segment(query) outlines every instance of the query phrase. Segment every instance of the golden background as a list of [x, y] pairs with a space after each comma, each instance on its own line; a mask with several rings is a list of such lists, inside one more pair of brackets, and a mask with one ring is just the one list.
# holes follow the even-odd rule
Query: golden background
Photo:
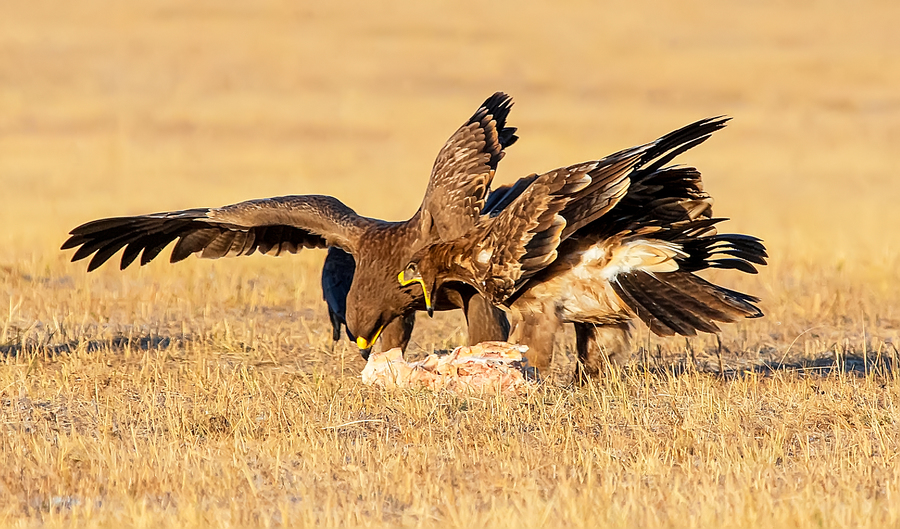
[[444, 140], [495, 90], [508, 91], [518, 102], [510, 119], [522, 136], [498, 170], [499, 183], [536, 171], [598, 157], [646, 141], [698, 118], [725, 113], [736, 118], [727, 130], [683, 160], [701, 169], [721, 213], [734, 218], [734, 229], [751, 231], [767, 239], [775, 257], [814, 254], [828, 265], [839, 259], [877, 261], [896, 242], [897, 144], [900, 139], [900, 37], [895, 27], [900, 8], [895, 2], [846, 3], [718, 2], [564, 2], [553, 7], [515, 2], [354, 3], [238, 2], [87, 2], [18, 2], [5, 5], [0, 20], [0, 179], [5, 199], [3, 258], [11, 261], [21, 251], [50, 256], [68, 228], [90, 218], [233, 202], [252, 197], [309, 193], [334, 194], [364, 215], [394, 219], [407, 218], [419, 204], [434, 157]]
[[[16, 1], [0, 4], [0, 413], [1, 434], [0, 522], [52, 526], [416, 525], [421, 526], [891, 526], [900, 518], [900, 493], [897, 361], [900, 167], [900, 2], [748, 2], [397, 2], [81, 1]], [[545, 386], [521, 402], [410, 393], [388, 396], [358, 384], [362, 360], [346, 339], [333, 352], [318, 279], [323, 253], [167, 264], [168, 251], [145, 268], [119, 272], [116, 260], [91, 274], [58, 249], [70, 228], [95, 218], [209, 206], [284, 194], [334, 194], [361, 214], [400, 221], [417, 210], [437, 151], [485, 98], [501, 89], [517, 101], [509, 120], [521, 138], [500, 165], [495, 183], [597, 157], [649, 141], [699, 118], [725, 114], [734, 118], [727, 128], [677, 161], [699, 168], [727, 229], [764, 238], [772, 261], [758, 276], [716, 274], [717, 282], [761, 297], [765, 318], [723, 328], [724, 366], [737, 380], [719, 378], [713, 338], [660, 340], [638, 333], [664, 374], [635, 371], [580, 389]], [[418, 352], [462, 343], [465, 328], [459, 314], [441, 314], [432, 321], [420, 316], [411, 348]], [[671, 365], [688, 373], [665, 375]]]

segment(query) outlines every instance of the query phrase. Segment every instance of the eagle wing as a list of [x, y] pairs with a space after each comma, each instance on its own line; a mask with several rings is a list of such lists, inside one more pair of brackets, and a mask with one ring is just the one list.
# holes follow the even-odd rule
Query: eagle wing
[[352, 253], [367, 224], [375, 221], [360, 216], [338, 200], [330, 196], [301, 195], [252, 200], [217, 208], [201, 208], [128, 217], [107, 218], [89, 222], [73, 229], [61, 249], [78, 248], [72, 258], [73, 263], [93, 255], [88, 265], [88, 271], [94, 270], [124, 247], [120, 265], [123, 270], [141, 254], [141, 266], [153, 260], [168, 244], [178, 239], [169, 260], [174, 264], [197, 252], [204, 258], [249, 255], [256, 251], [264, 254], [279, 255], [284, 252], [295, 253], [302, 248], [323, 248], [331, 245], [338, 246]]
[[[700, 120], [680, 128], [640, 147], [643, 151], [629, 176], [631, 182], [628, 192], [609, 215], [596, 200], [602, 200], [602, 195], [592, 194], [590, 189], [586, 189], [568, 205], [564, 213], [568, 223], [565, 233], [566, 237], [576, 232], [580, 235], [600, 233], [612, 236], [624, 229], [642, 225], [647, 222], [665, 220], [669, 221], [684, 220], [711, 215], [712, 198], [703, 191], [700, 173], [695, 168], [678, 166], [663, 167], [680, 154], [706, 141], [712, 134], [726, 125], [730, 118], [716, 117]], [[607, 158], [621, 158], [631, 153], [635, 149], [626, 149]], [[601, 217], [600, 221], [592, 225], [592, 222]]]
[[570, 201], [577, 197], [583, 197], [586, 190], [599, 215], [609, 211], [627, 192], [629, 184], [628, 174], [643, 152], [643, 147], [598, 161], [588, 162], [554, 170], [539, 176], [500, 213], [485, 220], [487, 227], [485, 236], [473, 238], [472, 248], [464, 252], [470, 256], [475, 285], [494, 303], [504, 303], [533, 276], [545, 268], [556, 259], [558, 246], [565, 237], [567, 222], [565, 210]]
[[716, 285], [692, 273], [711, 268], [734, 269], [753, 274], [757, 273], [756, 266], [766, 265], [767, 252], [761, 240], [752, 236], [737, 234], [718, 234], [715, 225], [727, 219], [717, 218], [700, 218], [671, 224], [650, 223], [635, 230], [606, 239], [592, 250], [593, 254], [606, 256], [607, 261], [596, 273], [597, 281], [608, 281], [620, 299], [656, 333], [663, 336], [675, 334], [691, 336], [698, 330], [704, 332], [718, 332], [717, 322], [733, 322], [743, 318], [759, 317], [763, 314], [756, 305], [758, 298]]
[[432, 234], [431, 240], [451, 241], [465, 234], [474, 227], [484, 207], [487, 194], [497, 166], [504, 155], [504, 149], [516, 142], [515, 128], [506, 127], [506, 120], [512, 104], [511, 97], [499, 91], [487, 99], [471, 118], [450, 137], [437, 156], [421, 208], [424, 232]]
[[[346, 301], [355, 273], [356, 262], [352, 255], [337, 247], [331, 246], [328, 250], [323, 266], [321, 277], [321, 285], [323, 293], [323, 297], [326, 302], [330, 319], [333, 327], [333, 341], [339, 340], [341, 327], [346, 325]], [[348, 336], [352, 342], [356, 340], [348, 331]]]

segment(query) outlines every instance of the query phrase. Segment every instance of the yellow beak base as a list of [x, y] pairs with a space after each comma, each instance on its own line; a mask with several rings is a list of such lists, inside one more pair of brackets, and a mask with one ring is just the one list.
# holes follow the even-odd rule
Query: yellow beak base
[[421, 277], [410, 280], [405, 280], [404, 273], [405, 272], [401, 271], [398, 276], [398, 280], [401, 286], [406, 286], [416, 282], [420, 283], [422, 287], [428, 313], [430, 317], [433, 317], [434, 310], [430, 298], [429, 293], [425, 285], [424, 281]]
[[361, 336], [357, 337], [356, 344], [360, 350], [365, 350], [369, 349], [373, 347], [383, 329], [385, 328], [383, 324], [376, 332], [371, 341], [367, 341], [364, 337]]

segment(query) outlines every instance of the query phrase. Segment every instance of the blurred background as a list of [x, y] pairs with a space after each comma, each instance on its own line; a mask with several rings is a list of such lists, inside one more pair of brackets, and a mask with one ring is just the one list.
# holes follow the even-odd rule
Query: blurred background
[[[245, 199], [286, 194], [333, 194], [364, 215], [397, 220], [408, 218], [419, 205], [435, 155], [449, 135], [495, 90], [510, 92], [517, 102], [509, 120], [521, 137], [498, 169], [497, 184], [528, 174], [599, 157], [648, 141], [692, 121], [725, 113], [735, 120], [711, 140], [678, 160], [701, 169], [719, 215], [730, 217], [729, 229], [763, 237], [771, 249], [772, 263], [749, 290], [771, 302], [806, 303], [813, 312], [836, 290], [873, 293], [883, 317], [892, 318], [900, 234], [897, 209], [900, 130], [900, 5], [896, 2], [665, 2], [654, 0], [623, 2], [410, 2], [176, 1], [108, 2], [85, 0], [77, 2], [6, 2], [0, 10], [0, 262], [9, 271], [24, 262], [82, 275], [84, 266], [62, 265], [68, 257], [57, 250], [69, 229], [93, 218], [233, 203]], [[272, 266], [272, 259], [252, 258], [248, 267]], [[313, 269], [325, 252], [306, 252]], [[798, 299], [790, 289], [812, 280]], [[822, 288], [822, 299], [811, 301], [815, 288]]]
[[[897, 376], [900, 363], [900, 211], [900, 2], [829, 0], [430, 1], [166, 0], [0, 0], [0, 460], [0, 525], [56, 527], [325, 525], [329, 526], [611, 526], [898, 527]], [[304, 251], [298, 256], [168, 262], [168, 250], [148, 266], [119, 271], [117, 258], [91, 274], [59, 248], [71, 228], [93, 219], [230, 203], [285, 194], [333, 194], [363, 215], [402, 221], [418, 208], [435, 156], [448, 137], [498, 89], [517, 101], [509, 119], [521, 138], [500, 164], [496, 183], [599, 157], [646, 142], [698, 119], [725, 114], [734, 118], [727, 128], [677, 161], [700, 168], [726, 229], [765, 238], [772, 260], [759, 274], [711, 274], [723, 286], [760, 296], [766, 317], [723, 326], [720, 344], [714, 336], [659, 339], [640, 326], [634, 340], [645, 367], [743, 375], [721, 381], [711, 376], [612, 376], [583, 390], [543, 388], [523, 399], [429, 397], [425, 392], [383, 394], [355, 383], [364, 364], [355, 345], [344, 339], [334, 348], [318, 280], [325, 251]], [[457, 311], [418, 319], [408, 357], [465, 343], [466, 323]], [[568, 355], [556, 354], [553, 374], [567, 384], [574, 369], [570, 330]], [[832, 370], [888, 375], [871, 377], [814, 377]]]

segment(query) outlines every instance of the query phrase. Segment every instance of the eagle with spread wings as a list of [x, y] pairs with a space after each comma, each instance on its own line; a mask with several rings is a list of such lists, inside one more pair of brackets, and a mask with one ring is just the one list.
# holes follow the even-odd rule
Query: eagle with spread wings
[[[140, 258], [140, 264], [145, 265], [158, 256], [165, 247], [175, 241], [169, 260], [174, 263], [196, 254], [205, 259], [249, 255], [255, 252], [271, 255], [295, 253], [304, 248], [338, 247], [353, 257], [355, 269], [344, 297], [346, 325], [361, 350], [367, 351], [386, 328], [402, 340], [405, 329], [412, 326], [405, 319], [418, 308], [424, 308], [420, 297], [396, 283], [396, 271], [404, 266], [417, 250], [435, 243], [452, 241], [469, 232], [481, 216], [497, 165], [504, 155], [504, 149], [516, 142], [515, 128], [505, 125], [513, 100], [500, 91], [487, 99], [474, 114], [450, 138], [437, 155], [421, 207], [406, 222], [389, 222], [361, 216], [333, 196], [297, 195], [251, 200], [217, 208], [201, 208], [126, 217], [107, 218], [88, 222], [73, 229], [61, 249], [76, 249], [72, 261], [89, 258], [88, 271], [94, 270], [123, 249], [119, 268], [124, 269]], [[463, 285], [446, 295], [459, 306], [468, 307], [475, 290]], [[505, 333], [499, 320], [486, 323], [489, 334]], [[498, 319], [497, 315], [487, 304], [488, 315]], [[336, 279], [346, 280], [346, 273]]]
[[495, 216], [481, 219], [466, 236], [449, 242], [440, 241], [419, 250], [397, 277], [401, 285], [420, 284], [425, 303], [433, 303], [433, 296], [445, 282], [464, 282], [479, 290], [490, 302], [506, 307], [513, 314], [513, 342], [529, 345], [528, 359], [535, 368], [546, 370], [550, 364], [554, 339], [565, 322], [575, 323], [580, 378], [597, 374], [603, 362], [628, 353], [634, 318], [642, 319], [656, 335], [694, 335], [697, 331], [718, 333], [717, 323], [762, 316], [757, 298], [713, 284], [694, 273], [709, 268], [733, 269], [756, 274], [755, 265], [766, 265], [766, 251], [761, 240], [744, 234], [718, 234], [717, 225], [725, 219], [712, 217], [712, 199], [703, 189], [700, 173], [695, 168], [667, 165], [678, 155], [706, 141], [712, 133], [725, 126], [728, 118], [713, 118], [695, 122], [642, 147], [626, 150], [600, 161], [570, 166], [567, 171], [583, 172], [586, 176], [612, 161], [629, 165], [626, 178], [611, 187], [588, 188], [540, 214], [533, 214], [532, 184]]

